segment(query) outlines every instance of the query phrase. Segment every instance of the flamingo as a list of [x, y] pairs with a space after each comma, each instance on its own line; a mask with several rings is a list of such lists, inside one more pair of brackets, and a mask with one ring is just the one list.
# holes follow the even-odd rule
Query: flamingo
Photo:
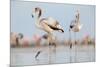
[[[76, 11], [75, 20], [72, 20], [72, 21], [69, 28], [70, 36], [70, 40], [71, 38], [71, 31], [74, 32], [75, 32], [75, 46], [76, 44], [76, 32], [79, 32], [81, 29], [83, 25], [80, 23], [80, 15], [79, 10]], [[70, 43], [70, 50], [72, 47], [72, 43]], [[75, 50], [75, 52], [76, 52], [76, 51]]]
[[20, 42], [20, 40], [24, 37], [22, 33], [17, 33], [11, 32], [11, 44], [13, 44], [19, 46]]
[[19, 43], [20, 39], [22, 39], [24, 37], [22, 33], [18, 33], [18, 36], [16, 37], [16, 41], [17, 45], [21, 44]]
[[10, 42], [11, 46], [16, 46], [17, 45], [16, 42], [17, 33], [11, 32], [10, 35]]
[[[57, 31], [64, 32], [63, 28], [61, 27], [58, 21], [51, 17], [43, 18], [41, 17], [42, 13], [42, 9], [39, 7], [37, 7], [33, 9], [32, 14], [32, 18], [34, 18], [35, 22], [35, 26], [40, 29], [46, 32], [47, 32], [48, 36], [47, 40], [49, 45], [49, 49], [50, 49], [50, 45], [54, 44], [52, 43], [53, 41], [53, 31]], [[40, 52], [39, 50], [37, 54], [39, 54], [40, 54], [41, 50]], [[38, 55], [35, 56], [37, 57]], [[56, 48], [56, 45], [55, 46]]]
[[80, 23], [80, 14], [78, 9], [77, 12], [75, 16], [75, 20], [72, 20], [71, 24], [70, 25], [69, 32], [73, 31], [74, 32], [79, 32], [81, 29], [83, 25]]

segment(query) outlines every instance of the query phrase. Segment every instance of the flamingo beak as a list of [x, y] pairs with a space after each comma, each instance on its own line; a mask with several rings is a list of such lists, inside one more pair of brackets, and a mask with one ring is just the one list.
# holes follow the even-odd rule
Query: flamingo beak
[[32, 16], [33, 19], [35, 15], [35, 9], [33, 8], [31, 16]]
[[34, 15], [32, 13], [32, 18], [34, 18]]

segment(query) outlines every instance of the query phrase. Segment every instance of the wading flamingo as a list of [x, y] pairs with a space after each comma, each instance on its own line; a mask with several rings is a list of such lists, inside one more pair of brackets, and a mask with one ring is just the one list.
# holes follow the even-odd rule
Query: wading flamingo
[[[53, 31], [59, 31], [64, 32], [64, 31], [57, 20], [53, 19], [52, 17], [44, 18], [41, 17], [42, 13], [42, 9], [38, 7], [37, 7], [33, 9], [32, 13], [32, 17], [34, 17], [36, 27], [46, 32], [47, 32], [47, 33], [49, 37], [46, 39], [48, 40], [49, 48], [50, 49], [50, 45], [54, 44], [52, 43], [53, 41], [53, 33], [52, 35]], [[39, 50], [37, 54], [39, 54], [40, 54], [41, 50], [40, 52]], [[56, 49], [56, 44], [55, 47]], [[39, 55], [35, 55], [37, 56]], [[49, 50], [49, 51], [50, 51], [51, 50]]]
[[[76, 45], [76, 33], [79, 32], [81, 29], [82, 28], [82, 24], [80, 23], [80, 13], [79, 13], [79, 10], [78, 9], [75, 16], [75, 20], [73, 20], [70, 25], [69, 30], [70, 33], [69, 34], [70, 34], [70, 40], [71, 40], [71, 31], [75, 33], [75, 45]], [[72, 43], [70, 43], [70, 50], [72, 48]], [[75, 55], [76, 55], [76, 49], [75, 49]], [[76, 59], [76, 58], [75, 59]], [[76, 60], [75, 60], [76, 61]]]
[[11, 32], [11, 36], [10, 34], [11, 40], [11, 44], [15, 46], [19, 46], [20, 42], [20, 41], [23, 37], [23, 34], [21, 33], [17, 33]]
[[[75, 20], [72, 21], [70, 25], [69, 32], [72, 32], [70, 31], [77, 33], [75, 32], [79, 32], [81, 30], [82, 26], [82, 24], [80, 22], [80, 14], [78, 9], [77, 12], [75, 16]], [[75, 39], [75, 43], [76, 45], [76, 41]]]

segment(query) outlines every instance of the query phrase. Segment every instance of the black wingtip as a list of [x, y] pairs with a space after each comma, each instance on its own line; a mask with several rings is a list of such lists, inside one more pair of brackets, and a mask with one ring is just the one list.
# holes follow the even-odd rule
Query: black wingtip
[[61, 30], [64, 34], [64, 30], [61, 29]]

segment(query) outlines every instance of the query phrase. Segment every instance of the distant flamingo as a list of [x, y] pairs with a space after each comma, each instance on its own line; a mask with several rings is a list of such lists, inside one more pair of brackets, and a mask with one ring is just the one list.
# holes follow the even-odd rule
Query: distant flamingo
[[39, 35], [34, 35], [33, 38], [33, 40], [36, 45], [36, 47], [40, 47], [40, 43], [42, 39], [43, 38]]
[[11, 40], [11, 44], [18, 46], [19, 46], [20, 42], [20, 41], [23, 37], [23, 34], [21, 33], [17, 33], [11, 32], [11, 36], [10, 34]]

